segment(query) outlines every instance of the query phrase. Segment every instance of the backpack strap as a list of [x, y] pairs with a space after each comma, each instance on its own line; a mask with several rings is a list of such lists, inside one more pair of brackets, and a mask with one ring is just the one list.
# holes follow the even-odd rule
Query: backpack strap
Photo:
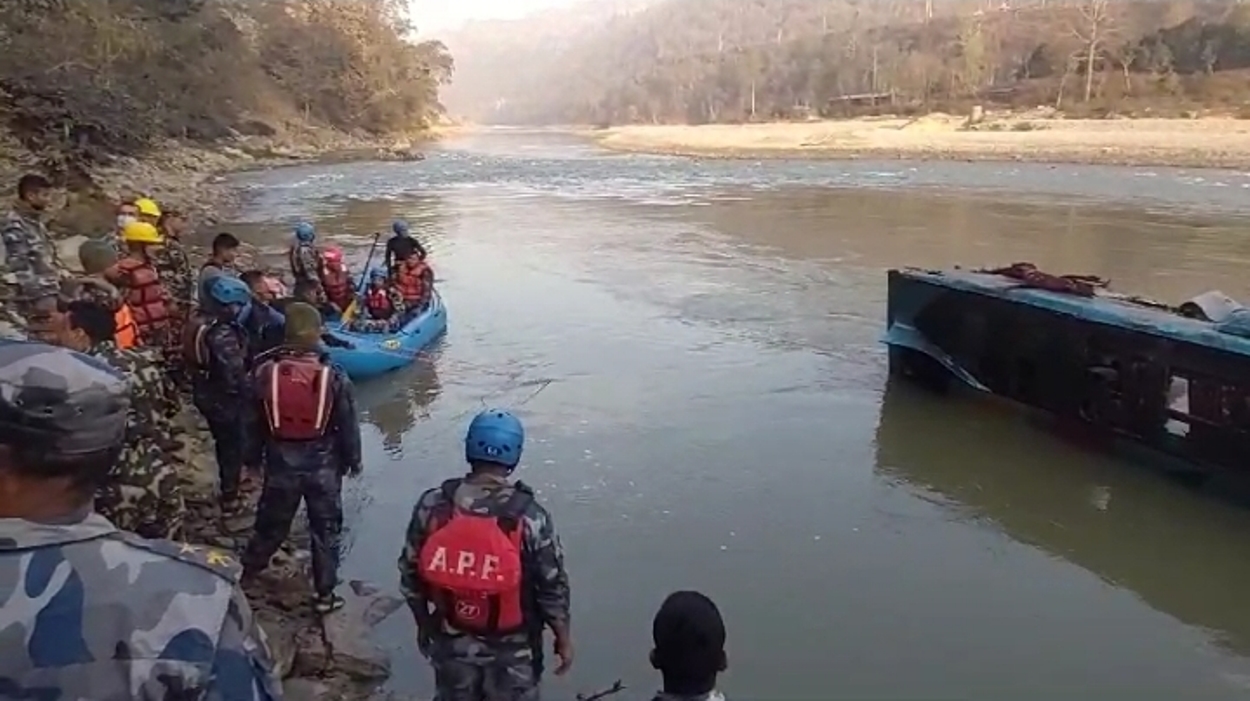
[[518, 527], [521, 519], [534, 500], [534, 494], [531, 488], [519, 481], [514, 484], [514, 492], [504, 504], [501, 512], [497, 519], [498, 525], [504, 533], [511, 535]]

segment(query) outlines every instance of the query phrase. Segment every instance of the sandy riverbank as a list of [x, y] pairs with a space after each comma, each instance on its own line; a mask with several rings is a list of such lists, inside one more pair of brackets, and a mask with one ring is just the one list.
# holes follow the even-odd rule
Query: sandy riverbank
[[[113, 201], [138, 193], [155, 197], [163, 207], [189, 212], [196, 227], [209, 229], [237, 205], [237, 195], [225, 177], [230, 172], [326, 159], [362, 158], [382, 160], [409, 160], [419, 157], [419, 143], [411, 140], [366, 141], [344, 135], [329, 134], [306, 140], [232, 140], [209, 145], [171, 142], [142, 159], [124, 158], [90, 173], [92, 182], [66, 194], [64, 205], [51, 215], [50, 226], [65, 264], [77, 268], [77, 250], [83, 239], [109, 231], [114, 217]], [[288, 699], [300, 701], [398, 701], [402, 698], [377, 690], [390, 674], [390, 657], [370, 639], [373, 626], [403, 606], [400, 597], [364, 582], [346, 582], [340, 589], [348, 605], [323, 619], [312, 612], [307, 533], [298, 523], [261, 582], [247, 592], [261, 626], [265, 629]], [[182, 480], [187, 509], [184, 539], [192, 545], [212, 547], [239, 556], [250, 534], [258, 492], [251, 492], [248, 512], [226, 523], [220, 517], [216, 495], [216, 465], [206, 425], [188, 401], [181, 420], [187, 431]], [[0, 133], [0, 177], [11, 182], [22, 172], [39, 170]], [[197, 266], [207, 252], [192, 248], [192, 264]], [[20, 332], [12, 327], [0, 330], [0, 335]]]
[[635, 125], [588, 132], [603, 147], [618, 151], [719, 158], [779, 158], [961, 160], [1019, 161], [1135, 165], [1250, 168], [1250, 120], [1223, 118], [1179, 119], [1063, 119], [1047, 111], [1029, 115], [989, 115], [981, 122], [970, 126], [966, 117], [937, 114], [916, 118], [881, 117], [828, 121], [734, 125]]

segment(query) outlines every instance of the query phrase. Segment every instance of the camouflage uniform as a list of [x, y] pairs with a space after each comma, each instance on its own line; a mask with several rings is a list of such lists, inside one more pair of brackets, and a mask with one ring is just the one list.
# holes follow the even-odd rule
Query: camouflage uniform
[[320, 274], [322, 267], [322, 261], [320, 252], [313, 243], [298, 242], [290, 253], [290, 262], [293, 276], [296, 282], [305, 281], [312, 282], [320, 288], [322, 284]]
[[[68, 301], [81, 300], [96, 303], [116, 313], [124, 302], [124, 297], [120, 289], [106, 280], [93, 276], [79, 276], [63, 286], [62, 297]], [[162, 395], [167, 399], [163, 404], [165, 414], [171, 419], [180, 413], [181, 407], [177, 396], [178, 388], [168, 375], [161, 373], [160, 378], [163, 389]], [[166, 361], [166, 355], [161, 349], [144, 346], [137, 346], [126, 350], [129, 354], [140, 357], [147, 363], [161, 368]]]
[[86, 352], [108, 362], [126, 375], [131, 383], [131, 405], [125, 446], [107, 482], [97, 493], [96, 509], [122, 528], [149, 538], [177, 536], [181, 531], [185, 509], [175, 455], [180, 451], [179, 432], [171, 418], [171, 407], [176, 406], [167, 393], [165, 376], [151, 360], [138, 353], [121, 349], [110, 341], [93, 347]]
[[2, 306], [10, 322], [24, 328], [31, 322], [50, 315], [60, 288], [60, 281], [67, 276], [58, 256], [56, 247], [40, 217], [40, 213], [19, 200], [5, 217], [0, 234], [4, 245], [6, 273]]
[[[439, 701], [475, 701], [481, 699], [535, 700], [539, 698], [539, 682], [542, 671], [542, 627], [569, 621], [570, 595], [569, 580], [563, 564], [563, 549], [548, 511], [532, 499], [521, 520], [523, 528], [522, 554], [528, 631], [488, 639], [454, 630], [443, 623], [431, 642], [430, 657], [434, 668]], [[415, 507], [399, 562], [401, 590], [419, 621], [432, 605], [414, 564], [429, 533], [434, 516], [450, 506], [440, 487], [424, 492]], [[455, 504], [462, 509], [484, 515], [499, 515], [512, 498], [518, 487], [503, 480], [485, 482], [461, 482], [455, 491]]]
[[[285, 540], [302, 499], [306, 503], [310, 529], [314, 588], [319, 596], [329, 596], [336, 587], [342, 519], [341, 487], [343, 475], [362, 464], [360, 428], [352, 383], [340, 369], [332, 367], [331, 412], [325, 433], [320, 438], [304, 441], [283, 441], [273, 436], [266, 421], [257, 422], [266, 467], [263, 491], [257, 510], [254, 534], [243, 557], [244, 568], [249, 572], [262, 571]], [[265, 363], [288, 354], [306, 353], [289, 347], [282, 347], [261, 359], [262, 365], [254, 372], [255, 397], [266, 396]], [[265, 407], [257, 406], [258, 413], [264, 413]]]
[[195, 298], [194, 279], [186, 248], [179, 239], [166, 236], [163, 245], [152, 250], [153, 264], [170, 295], [183, 309], [189, 308]]
[[237, 497], [243, 464], [250, 452], [253, 415], [251, 411], [251, 383], [249, 373], [249, 351], [246, 331], [235, 322], [217, 320], [204, 335], [208, 366], [195, 373], [192, 382], [192, 393], [194, 404], [206, 420], [213, 438], [219, 473], [219, 488], [223, 497], [227, 499]]
[[388, 287], [387, 294], [394, 311], [389, 319], [376, 319], [368, 317], [368, 310], [363, 303], [363, 299], [358, 303], [360, 312], [350, 323], [350, 330], [365, 333], [383, 333], [397, 330], [402, 325], [406, 311], [406, 305], [402, 295], [396, 288]]
[[7, 699], [180, 699], [269, 701], [282, 698], [266, 642], [237, 583], [240, 568], [228, 555], [208, 548], [164, 541], [151, 541], [120, 531], [101, 515], [85, 514], [71, 523], [45, 524], [17, 519], [0, 519], [0, 651], [0, 697]]

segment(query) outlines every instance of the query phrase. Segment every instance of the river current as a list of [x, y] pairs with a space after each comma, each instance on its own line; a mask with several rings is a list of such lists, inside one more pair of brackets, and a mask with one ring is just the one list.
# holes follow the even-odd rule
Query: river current
[[[412, 223], [428, 246], [449, 310], [449, 333], [408, 370], [357, 387], [365, 416], [366, 469], [345, 495], [348, 533], [343, 575], [394, 587], [403, 532], [419, 492], [463, 471], [462, 433], [470, 416], [485, 406], [513, 407], [526, 423], [529, 439], [519, 477], [536, 488], [561, 530], [574, 590], [575, 669], [566, 679], [547, 679], [548, 698], [568, 698], [624, 680], [631, 698], [645, 698], [659, 683], [647, 664], [651, 616], [670, 590], [698, 588], [716, 599], [728, 623], [730, 668], [721, 685], [731, 698], [1036, 698], [1055, 693], [1242, 699], [1250, 693], [1250, 557], [1250, 511], [1185, 489], [1128, 460], [1086, 452], [996, 407], [935, 398], [888, 380], [882, 334], [887, 267], [1003, 264], [1027, 259], [1050, 271], [1103, 274], [1118, 288], [1176, 302], [1212, 288], [1243, 297], [1250, 254], [1250, 173], [1010, 164], [697, 160], [610, 154], [563, 134], [498, 131], [448, 141], [421, 162], [299, 166], [240, 176], [247, 203], [229, 230], [278, 254], [295, 219], [307, 217], [362, 265], [373, 234], [400, 217]], [[394, 689], [429, 695], [433, 679], [416, 652], [412, 621], [402, 610], [380, 629], [395, 661]]]

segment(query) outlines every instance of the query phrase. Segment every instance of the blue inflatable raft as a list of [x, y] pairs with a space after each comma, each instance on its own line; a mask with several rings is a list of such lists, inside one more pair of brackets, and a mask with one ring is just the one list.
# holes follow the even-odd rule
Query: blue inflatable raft
[[354, 348], [325, 347], [333, 363], [340, 365], [352, 380], [357, 381], [372, 378], [404, 367], [412, 363], [421, 350], [445, 332], [447, 325], [447, 313], [440, 294], [435, 289], [430, 303], [426, 310], [411, 319], [397, 331], [384, 333], [361, 333], [348, 330], [342, 321], [332, 322], [327, 325], [327, 332], [353, 344]]

